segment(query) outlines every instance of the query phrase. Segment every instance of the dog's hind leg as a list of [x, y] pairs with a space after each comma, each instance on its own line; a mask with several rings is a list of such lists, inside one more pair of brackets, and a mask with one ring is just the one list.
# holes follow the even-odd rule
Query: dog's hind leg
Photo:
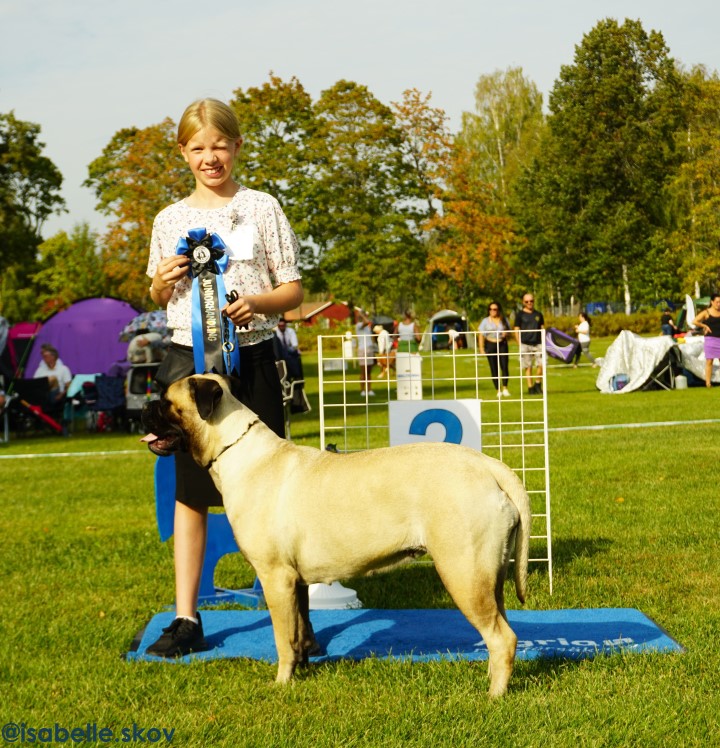
[[485, 572], [468, 574], [468, 568], [447, 569], [447, 564], [439, 564], [435, 559], [436, 567], [445, 586], [460, 610], [481, 635], [487, 647], [489, 655], [490, 697], [498, 697], [505, 693], [512, 673], [517, 642], [517, 638], [507, 622], [502, 597], [498, 605], [498, 584], [502, 596], [502, 581], [489, 575]]
[[308, 585], [298, 581], [296, 593], [298, 601], [299, 615], [299, 619], [298, 623], [300, 635], [300, 639], [303, 651], [301, 665], [307, 665], [309, 656], [315, 655], [320, 653], [320, 646], [316, 639], [310, 619], [309, 608], [309, 589]]
[[286, 683], [291, 679], [298, 664], [302, 662], [307, 645], [305, 641], [307, 635], [300, 609], [298, 597], [298, 586], [300, 581], [294, 569], [283, 567], [273, 569], [264, 574], [257, 570], [271, 618], [278, 657], [278, 670], [275, 682]]

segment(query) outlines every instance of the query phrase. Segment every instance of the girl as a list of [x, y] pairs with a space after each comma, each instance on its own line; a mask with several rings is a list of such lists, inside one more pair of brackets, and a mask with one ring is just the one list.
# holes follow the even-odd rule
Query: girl
[[584, 312], [579, 312], [579, 321], [575, 328], [580, 346], [576, 352], [573, 364], [573, 369], [577, 367], [581, 354], [584, 354], [590, 361], [594, 367], [597, 366], [595, 358], [591, 355], [589, 350], [590, 344], [590, 317]]
[[712, 377], [713, 363], [714, 359], [720, 360], [720, 294], [711, 294], [709, 307], [697, 315], [693, 321], [693, 326], [697, 326], [703, 329], [704, 335], [705, 379], [706, 387], [712, 387]]
[[[167, 309], [168, 325], [173, 330], [171, 347], [156, 376], [161, 388], [182, 377], [195, 373], [193, 346], [198, 346], [198, 338], [193, 336], [193, 312], [191, 262], [187, 255], [175, 253], [178, 245], [194, 229], [203, 228], [208, 235], [215, 234], [224, 242], [229, 260], [222, 276], [227, 292], [237, 291], [237, 298], [227, 304], [221, 299], [222, 314], [236, 325], [240, 353], [239, 384], [243, 403], [253, 410], [278, 436], [284, 436], [282, 393], [273, 352], [273, 330], [281, 313], [299, 306], [304, 296], [297, 263], [297, 240], [278, 202], [270, 195], [240, 186], [232, 177], [232, 167], [242, 143], [238, 122], [229, 106], [212, 98], [196, 101], [185, 110], [178, 125], [177, 140], [182, 155], [195, 178], [195, 189], [187, 198], [162, 210], [154, 220], [147, 273], [152, 280], [149, 293], [154, 302]], [[221, 498], [208, 474], [186, 454], [176, 454], [176, 503], [174, 525], [174, 546], [176, 589], [176, 619], [146, 652], [163, 657], [181, 656], [206, 647], [197, 604], [206, 541], [208, 507], [222, 504]]]
[[[480, 334], [478, 340], [481, 353], [487, 356], [492, 378], [498, 397], [509, 397], [510, 393], [507, 387], [509, 376], [508, 344], [507, 339], [509, 332], [509, 325], [506, 320], [500, 302], [491, 302], [488, 307], [488, 316], [481, 321], [479, 328]], [[501, 390], [498, 376], [500, 370], [502, 374], [502, 388]]]
[[398, 325], [398, 343], [397, 352], [415, 353], [418, 352], [422, 337], [415, 321], [413, 313], [409, 310], [405, 310], [403, 319]]

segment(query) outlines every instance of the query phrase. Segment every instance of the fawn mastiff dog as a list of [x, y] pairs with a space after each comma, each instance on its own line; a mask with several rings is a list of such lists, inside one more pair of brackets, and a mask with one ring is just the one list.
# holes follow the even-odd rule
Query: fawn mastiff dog
[[[515, 556], [514, 573], [516, 595], [524, 603], [531, 518], [528, 496], [519, 478], [504, 464], [477, 451], [456, 445], [426, 442], [340, 455], [294, 444], [278, 437], [233, 396], [230, 379], [216, 375], [196, 375], [174, 382], [159, 401], [148, 403], [143, 418], [150, 450], [161, 456], [183, 449], [209, 471], [218, 488], [240, 550], [258, 574], [269, 609], [279, 661], [277, 682], [288, 682], [299, 663], [306, 663], [313, 636], [307, 612], [298, 601], [298, 586], [317, 582], [330, 583], [371, 572], [426, 552], [431, 555], [440, 578], [460, 610], [483, 637], [489, 652], [490, 696], [500, 696], [506, 691], [513, 667], [517, 640], [506, 619], [503, 588], [512, 552]], [[388, 485], [388, 474], [397, 477]]]

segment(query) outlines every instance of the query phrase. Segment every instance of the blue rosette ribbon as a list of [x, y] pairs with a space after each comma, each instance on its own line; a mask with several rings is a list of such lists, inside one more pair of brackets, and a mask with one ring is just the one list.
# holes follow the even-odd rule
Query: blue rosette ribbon
[[239, 349], [235, 327], [231, 320], [222, 317], [220, 300], [225, 300], [227, 293], [223, 278], [229, 264], [229, 257], [223, 240], [215, 233], [208, 234], [205, 228], [196, 228], [188, 231], [188, 236], [179, 239], [175, 253], [184, 255], [190, 259], [189, 275], [192, 279], [192, 315], [191, 324], [195, 373], [225, 373], [239, 376], [240, 368]]

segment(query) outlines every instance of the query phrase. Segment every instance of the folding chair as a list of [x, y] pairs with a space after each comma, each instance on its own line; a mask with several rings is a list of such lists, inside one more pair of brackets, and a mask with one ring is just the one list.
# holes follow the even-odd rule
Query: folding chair
[[95, 394], [90, 391], [86, 391], [86, 404], [90, 417], [88, 428], [99, 432], [115, 430], [118, 425], [123, 426], [125, 422], [126, 401], [125, 396], [125, 378], [100, 375], [95, 378]]
[[580, 344], [578, 340], [570, 336], [555, 328], [550, 327], [547, 331], [545, 341], [547, 354], [566, 363], [570, 363], [577, 353], [580, 348]]
[[677, 345], [670, 349], [651, 373], [647, 381], [641, 388], [643, 390], [659, 389], [672, 390], [675, 386], [675, 379], [676, 371], [682, 370], [682, 357]]

